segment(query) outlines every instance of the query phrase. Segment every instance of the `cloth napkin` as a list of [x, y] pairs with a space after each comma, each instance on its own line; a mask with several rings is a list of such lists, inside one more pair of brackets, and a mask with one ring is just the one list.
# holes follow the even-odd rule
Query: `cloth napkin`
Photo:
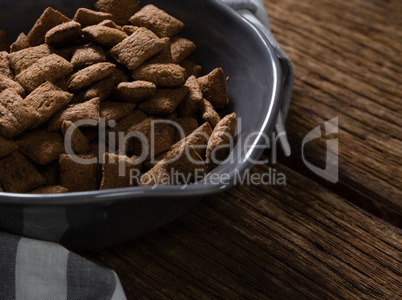
[[[9, 300], [13, 299], [20, 300], [55, 300], [59, 299], [76, 300], [90, 299], [99, 300], [120, 300], [126, 298], [117, 274], [113, 271], [99, 266], [69, 251], [60, 245], [48, 242], [34, 240], [0, 232], [0, 300]], [[283, 123], [287, 115], [289, 107], [293, 82], [293, 69], [291, 63], [271, 34], [268, 16], [261, 0], [221, 0], [253, 23], [264, 33], [276, 52], [281, 64], [284, 76], [281, 109], [276, 128], [277, 133], [282, 133], [280, 140], [286, 155], [290, 154], [290, 148], [286, 138], [286, 134]]]

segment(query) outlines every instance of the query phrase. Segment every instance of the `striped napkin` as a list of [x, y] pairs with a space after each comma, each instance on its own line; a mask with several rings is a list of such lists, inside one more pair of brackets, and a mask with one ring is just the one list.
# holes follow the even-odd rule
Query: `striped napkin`
[[[69, 251], [58, 244], [34, 240], [0, 232], [0, 300], [26, 300], [55, 300], [59, 299], [74, 300], [92, 299], [97, 300], [116, 300], [127, 299], [117, 275], [114, 271], [101, 267]], [[289, 107], [293, 82], [293, 69], [291, 63], [270, 33], [270, 25], [262, 0], [221, 0], [253, 23], [265, 34], [275, 50], [281, 64], [284, 77], [281, 110], [276, 128], [278, 133], [285, 132], [284, 123]], [[290, 155], [290, 147], [284, 134], [280, 140], [285, 154]]]

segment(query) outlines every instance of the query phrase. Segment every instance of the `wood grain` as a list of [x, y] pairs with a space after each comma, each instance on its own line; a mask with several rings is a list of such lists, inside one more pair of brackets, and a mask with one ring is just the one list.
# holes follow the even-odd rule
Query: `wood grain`
[[[305, 299], [374, 297], [384, 299], [396, 299], [402, 289], [402, 231], [367, 213], [306, 177], [284, 166], [279, 166], [278, 172], [287, 174], [287, 186], [241, 186], [221, 195], [204, 201], [172, 224], [151, 235], [120, 247], [81, 254], [96, 262], [113, 269], [119, 274], [129, 299], [218, 299]], [[253, 169], [261, 174], [269, 171], [268, 166]]]
[[[402, 108], [402, 57], [399, 52], [402, 47], [401, 17], [402, 5], [400, 1], [357, 1], [332, 1], [326, 0], [314, 1], [274, 0], [265, 2], [270, 15], [273, 34], [294, 63], [296, 76], [293, 99], [287, 125], [293, 152], [291, 160], [283, 161], [289, 166], [293, 166], [305, 174], [313, 175], [304, 165], [301, 159], [302, 140], [312, 129], [330, 119], [339, 117], [340, 130], [339, 135], [340, 183], [330, 188], [351, 201], [398, 226], [402, 226], [402, 198], [401, 194], [402, 178], [402, 120], [401, 116]], [[307, 159], [316, 165], [325, 167], [325, 138], [320, 143], [308, 148]]]
[[[381, 1], [377, 0], [264, 0], [271, 19], [273, 34], [294, 63], [296, 75], [293, 99], [287, 122], [287, 127], [293, 154], [290, 158], [280, 156], [278, 165], [254, 167], [254, 171], [263, 175], [273, 167], [287, 176], [287, 186], [258, 185], [238, 187], [218, 196], [207, 199], [172, 224], [150, 235], [122, 246], [104, 250], [80, 253], [93, 261], [115, 270], [119, 275], [129, 299], [374, 299], [402, 299], [402, 229], [402, 205], [401, 188], [402, 134], [401, 130], [402, 82], [402, 2], [398, 0]], [[314, 128], [335, 117], [339, 117], [340, 132], [337, 136], [324, 137], [311, 142], [305, 147], [307, 160], [320, 167], [325, 167], [326, 141], [334, 137], [339, 139], [340, 181], [336, 184], [329, 183], [311, 172], [300, 158], [303, 138]]]

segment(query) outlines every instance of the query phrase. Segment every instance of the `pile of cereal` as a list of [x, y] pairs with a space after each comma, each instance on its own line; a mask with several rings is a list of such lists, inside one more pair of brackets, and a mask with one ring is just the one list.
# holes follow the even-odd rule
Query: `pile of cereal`
[[[230, 149], [224, 145], [232, 143], [237, 121], [234, 113], [221, 118], [217, 112], [229, 103], [223, 71], [220, 67], [200, 78], [201, 67], [187, 59], [197, 49], [193, 42], [178, 35], [184, 28], [184, 24], [164, 11], [152, 5], [141, 7], [137, 0], [98, 0], [92, 10], [80, 7], [72, 20], [52, 8], [47, 8], [27, 35], [21, 33], [15, 42], [9, 45], [6, 31], [0, 28], [0, 191], [15, 193], [60, 193], [117, 188], [138, 185], [186, 184], [198, 180], [228, 156]], [[186, 176], [172, 176], [172, 169], [177, 173]]]

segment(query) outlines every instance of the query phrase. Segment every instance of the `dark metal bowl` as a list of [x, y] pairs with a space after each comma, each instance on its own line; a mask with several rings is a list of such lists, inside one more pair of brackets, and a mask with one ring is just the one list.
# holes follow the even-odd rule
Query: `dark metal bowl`
[[[231, 103], [223, 113], [235, 112], [241, 121], [237, 130], [238, 143], [231, 154], [236, 160], [222, 164], [201, 182], [184, 188], [180, 186], [164, 186], [153, 189], [149, 187], [137, 187], [111, 190], [51, 195], [32, 195], [0, 193], [0, 229], [28, 237], [61, 243], [72, 248], [94, 248], [105, 247], [141, 236], [166, 224], [191, 207], [201, 199], [224, 191], [233, 186], [240, 175], [244, 174], [252, 165], [251, 159], [258, 159], [263, 150], [260, 146], [266, 143], [261, 133], [270, 134], [274, 127], [280, 106], [282, 77], [280, 65], [273, 49], [263, 34], [254, 26], [225, 5], [215, 0], [194, 1], [182, 0], [157, 0], [147, 1], [143, 0], [143, 5], [151, 2], [184, 22], [187, 26], [182, 35], [196, 42], [198, 49], [191, 59], [203, 66], [205, 74], [217, 67], [222, 67], [226, 75], [230, 77], [228, 84], [228, 90]], [[78, 7], [90, 7], [94, 0], [76, 1], [65, 0], [53, 1], [8, 1], [0, 1], [0, 27], [6, 26], [16, 31], [11, 31], [11, 38], [15, 38], [21, 30], [27, 33], [46, 6], [51, 6], [72, 17]], [[229, 174], [230, 180], [224, 184], [211, 179], [211, 174]], [[244, 145], [245, 138], [252, 135], [251, 139]]]

